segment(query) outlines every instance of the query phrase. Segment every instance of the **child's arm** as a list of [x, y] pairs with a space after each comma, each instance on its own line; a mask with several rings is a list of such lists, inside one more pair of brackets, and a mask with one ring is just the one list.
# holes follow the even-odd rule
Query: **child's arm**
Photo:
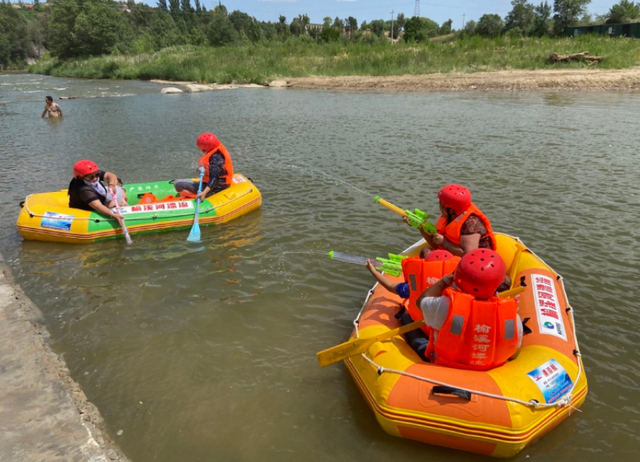
[[374, 277], [378, 282], [380, 284], [389, 292], [396, 293], [396, 283], [391, 281], [379, 272], [374, 266], [371, 260], [367, 260], [367, 268]]

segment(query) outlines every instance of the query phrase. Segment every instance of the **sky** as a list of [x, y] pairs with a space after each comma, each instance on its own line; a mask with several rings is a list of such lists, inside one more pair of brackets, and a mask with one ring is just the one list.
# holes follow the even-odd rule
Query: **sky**
[[[342, 19], [352, 16], [358, 20], [358, 24], [375, 19], [391, 19], [391, 10], [395, 11], [394, 18], [400, 11], [407, 17], [413, 16], [416, 0], [225, 0], [221, 2], [227, 7], [228, 11], [239, 10], [262, 21], [277, 21], [280, 15], [286, 16], [288, 24], [294, 17], [307, 13], [312, 23], [322, 23], [325, 16], [333, 18], [338, 16]], [[510, 0], [420, 0], [420, 16], [427, 17], [440, 24], [449, 19], [453, 19], [453, 27], [457, 29], [461, 28], [464, 14], [465, 21], [478, 19], [484, 14], [497, 14], [504, 18], [512, 8]], [[594, 15], [606, 13], [619, 0], [592, 0], [588, 7], [589, 12]], [[201, 0], [201, 4], [211, 9], [218, 4], [217, 0]], [[155, 6], [156, 0], [143, 0], [143, 2]], [[533, 4], [539, 4], [542, 0], [528, 0]], [[553, 0], [547, 0], [549, 4], [553, 6]]]

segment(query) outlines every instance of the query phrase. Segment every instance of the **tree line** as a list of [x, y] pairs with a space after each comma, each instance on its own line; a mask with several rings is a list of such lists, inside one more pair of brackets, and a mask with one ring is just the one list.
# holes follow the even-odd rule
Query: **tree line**
[[640, 17], [640, 3], [623, 0], [613, 6], [607, 15], [593, 19], [587, 12], [588, 0], [553, 0], [553, 6], [546, 1], [536, 5], [526, 0], [513, 0], [511, 11], [503, 18], [496, 14], [485, 14], [477, 21], [468, 21], [461, 30], [454, 31], [451, 19], [440, 24], [428, 18], [420, 17], [406, 18], [401, 12], [394, 21], [379, 19], [359, 24], [356, 18], [325, 17], [321, 25], [312, 25], [306, 13], [289, 20], [281, 15], [277, 22], [260, 21], [246, 13], [237, 10], [230, 12], [220, 3], [209, 11], [197, 0], [158, 0], [155, 7], [133, 2], [122, 3], [111, 0], [50, 0], [43, 4], [36, 0], [31, 7], [14, 8], [15, 4], [0, 2], [0, 68], [23, 65], [28, 59], [41, 57], [44, 52], [63, 60], [110, 54], [129, 54], [152, 53], [167, 47], [184, 45], [217, 46], [247, 45], [290, 40], [312, 43], [344, 42], [389, 43], [390, 39], [403, 42], [425, 42], [434, 37], [455, 33], [453, 37], [463, 39], [476, 35], [494, 37], [504, 34], [522, 36], [563, 35], [565, 27], [575, 24], [630, 21]]

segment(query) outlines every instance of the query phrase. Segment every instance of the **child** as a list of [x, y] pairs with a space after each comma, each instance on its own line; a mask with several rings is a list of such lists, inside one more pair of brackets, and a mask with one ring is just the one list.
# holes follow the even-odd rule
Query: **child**
[[[418, 296], [433, 284], [441, 279], [444, 275], [449, 274], [455, 269], [460, 259], [446, 250], [433, 250], [427, 253], [426, 258], [412, 257], [402, 260], [403, 274], [405, 282], [395, 283], [377, 271], [372, 262], [368, 260], [367, 267], [376, 280], [387, 290], [396, 294], [405, 299], [404, 308], [396, 315], [403, 325], [423, 319], [423, 315], [416, 303]], [[411, 346], [423, 360], [427, 360], [425, 353], [432, 330], [429, 326], [424, 326], [420, 329], [408, 332], [406, 336]], [[425, 255], [421, 251], [421, 256]]]

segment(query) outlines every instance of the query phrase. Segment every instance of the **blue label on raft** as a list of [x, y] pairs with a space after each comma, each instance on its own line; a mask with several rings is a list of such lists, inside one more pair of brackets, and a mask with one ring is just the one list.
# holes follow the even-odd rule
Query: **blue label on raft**
[[66, 231], [70, 231], [73, 220], [75, 217], [71, 215], [67, 215], [51, 212], [45, 212], [45, 216], [41, 219], [41, 227]]
[[527, 374], [534, 382], [538, 387], [544, 396], [545, 402], [550, 404], [555, 402], [571, 389], [573, 384], [569, 375], [559, 363], [554, 358], [550, 360]]

